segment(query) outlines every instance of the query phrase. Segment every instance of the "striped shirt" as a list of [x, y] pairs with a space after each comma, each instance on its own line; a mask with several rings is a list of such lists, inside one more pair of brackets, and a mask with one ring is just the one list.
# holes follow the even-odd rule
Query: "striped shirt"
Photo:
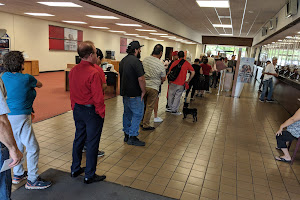
[[146, 87], [154, 89], [158, 91], [161, 84], [161, 78], [166, 76], [166, 72], [163, 64], [159, 59], [153, 56], [148, 56], [150, 57], [146, 57], [143, 61], [143, 65], [145, 73]]

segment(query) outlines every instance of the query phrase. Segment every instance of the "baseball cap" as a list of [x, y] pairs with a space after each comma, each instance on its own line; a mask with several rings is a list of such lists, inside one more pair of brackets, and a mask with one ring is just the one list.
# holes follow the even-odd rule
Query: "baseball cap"
[[143, 45], [139, 45], [141, 44], [137, 41], [133, 41], [128, 45], [128, 49], [140, 49], [138, 48], [145, 46]]
[[96, 53], [98, 58], [99, 56], [101, 61], [102, 60], [104, 56], [103, 55], [102, 51], [98, 48], [96, 48]]
[[174, 51], [173, 53], [172, 51], [172, 56], [174, 56], [178, 55], [178, 51]]

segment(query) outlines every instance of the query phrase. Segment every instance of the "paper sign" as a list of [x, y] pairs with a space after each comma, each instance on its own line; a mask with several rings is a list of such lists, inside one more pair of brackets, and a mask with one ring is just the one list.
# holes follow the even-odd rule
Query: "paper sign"
[[[5, 160], [2, 166], [0, 173], [2, 173], [2, 172], [7, 170], [11, 168], [9, 165], [13, 162], [13, 159], [10, 158], [10, 159]], [[26, 155], [26, 151], [23, 155], [23, 159], [22, 157], [20, 164], [19, 162], [19, 165], [24, 163]]]

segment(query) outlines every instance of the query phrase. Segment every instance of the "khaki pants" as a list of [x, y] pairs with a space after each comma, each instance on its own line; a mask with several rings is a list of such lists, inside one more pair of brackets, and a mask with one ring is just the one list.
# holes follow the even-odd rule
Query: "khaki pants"
[[158, 97], [158, 91], [154, 89], [146, 87], [146, 93], [144, 97], [145, 108], [143, 122], [143, 127], [146, 128], [150, 127], [150, 120], [154, 107], [156, 100]]

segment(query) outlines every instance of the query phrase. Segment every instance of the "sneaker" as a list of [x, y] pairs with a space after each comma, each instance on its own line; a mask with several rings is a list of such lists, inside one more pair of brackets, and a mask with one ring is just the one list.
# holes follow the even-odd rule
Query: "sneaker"
[[260, 102], [265, 102], [263, 100], [259, 99]]
[[172, 109], [168, 108], [167, 107], [166, 112], [171, 112], [171, 110]]
[[275, 101], [275, 100], [272, 99], [268, 100], [268, 99], [265, 101], [271, 103]]
[[163, 119], [159, 117], [155, 118], [154, 117], [154, 121], [155, 123], [159, 123], [163, 122]]
[[155, 127], [148, 126], [150, 127], [143, 127], [142, 131], [143, 130], [146, 131], [151, 130], [155, 130]]
[[177, 115], [181, 115], [183, 113], [176, 111], [178, 112], [173, 112], [170, 114]]
[[85, 153], [86, 151], [86, 146], [84, 146], [83, 150], [82, 148], [82, 153]]
[[129, 137], [129, 135], [124, 132], [124, 142], [127, 142]]
[[42, 179], [39, 176], [35, 182], [31, 182], [30, 180], [27, 180], [27, 182], [25, 186], [25, 189], [32, 189], [32, 190], [36, 189], [38, 190], [45, 189], [51, 186], [52, 183], [50, 181], [46, 181]]
[[98, 157], [102, 157], [106, 154], [104, 153], [106, 152], [98, 150], [98, 154], [97, 152]]
[[135, 136], [131, 136], [131, 138], [130, 136], [127, 142], [128, 145], [139, 146], [145, 146], [145, 142], [141, 141]]
[[14, 184], [18, 184], [22, 181], [26, 179], [27, 179], [28, 175], [27, 176], [27, 171], [24, 171], [24, 174], [20, 176], [14, 175], [12, 179], [12, 183]]
[[100, 175], [94, 174], [95, 175], [91, 178], [85, 178], [84, 181], [85, 184], [90, 184], [96, 182], [104, 181], [106, 178], [106, 176], [104, 175], [98, 176]]
[[194, 98], [190, 98], [190, 101], [194, 101], [195, 99]]

